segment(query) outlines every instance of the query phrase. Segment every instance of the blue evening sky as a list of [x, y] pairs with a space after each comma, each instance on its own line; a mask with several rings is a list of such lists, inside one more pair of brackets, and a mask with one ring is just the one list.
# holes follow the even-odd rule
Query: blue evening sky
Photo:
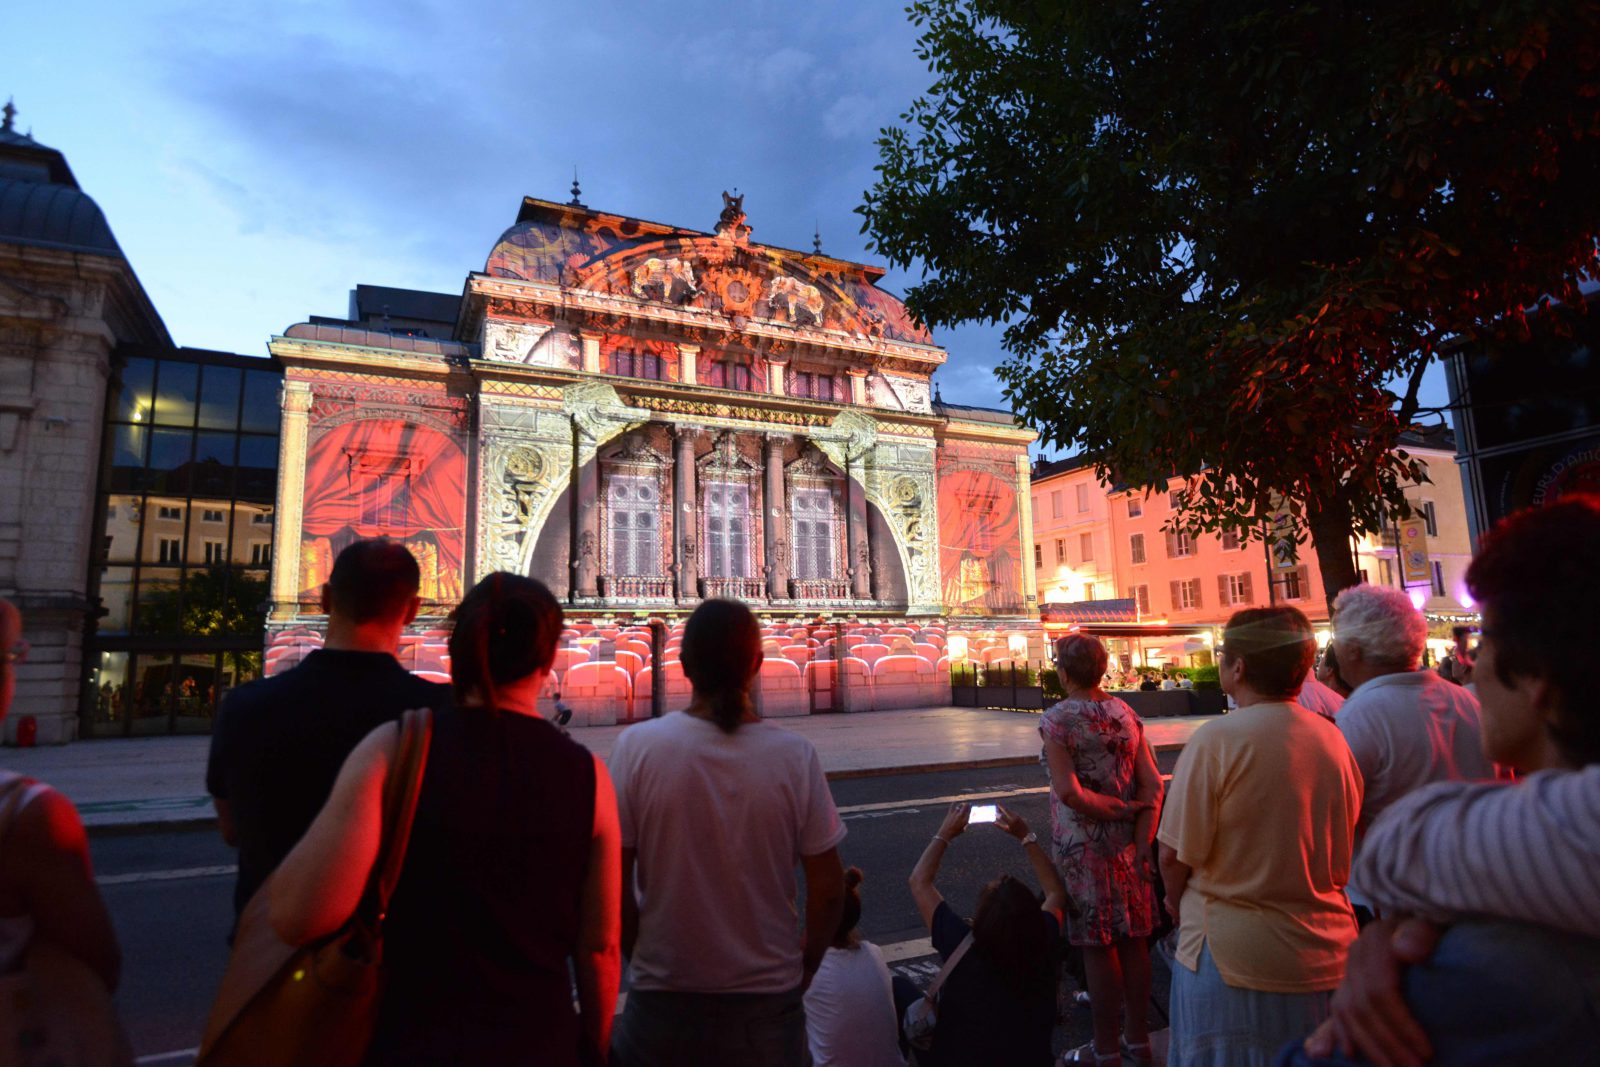
[[[561, 4], [506, 0], [493, 4], [423, 0], [370, 2], [138, 0], [20, 0], [7, 6], [1, 94], [15, 97], [19, 128], [65, 153], [83, 188], [96, 199], [178, 344], [263, 355], [268, 337], [313, 314], [343, 315], [356, 282], [459, 293], [467, 271], [478, 270], [525, 195], [566, 201], [576, 163], [587, 206], [708, 231], [718, 218], [722, 189], [739, 188], [757, 241], [808, 250], [817, 225], [828, 254], [875, 263], [853, 210], [874, 178], [875, 138], [932, 80], [914, 53], [915, 35], [898, 1], [796, 3], [765, 0]], [[1002, 406], [993, 369], [1003, 356], [995, 328], [973, 326], [935, 332], [951, 359], [936, 377], [947, 400]], [[902, 294], [910, 278], [892, 271], [883, 284]], [[1429, 396], [1445, 401], [1437, 370]]]

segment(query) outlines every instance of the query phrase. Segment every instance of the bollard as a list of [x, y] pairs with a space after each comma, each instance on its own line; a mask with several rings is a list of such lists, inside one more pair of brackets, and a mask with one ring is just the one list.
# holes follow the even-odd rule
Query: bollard
[[38, 723], [35, 715], [27, 714], [19, 717], [17, 722], [16, 745], [23, 748], [34, 747], [37, 742]]

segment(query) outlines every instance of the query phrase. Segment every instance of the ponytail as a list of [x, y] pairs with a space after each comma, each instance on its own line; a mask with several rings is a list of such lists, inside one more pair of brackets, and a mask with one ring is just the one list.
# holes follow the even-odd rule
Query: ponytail
[[734, 733], [751, 709], [749, 690], [762, 662], [760, 627], [750, 609], [741, 602], [725, 599], [705, 600], [692, 614], [685, 626], [680, 658], [686, 676], [692, 685], [695, 699], [707, 707], [714, 723], [726, 733]]

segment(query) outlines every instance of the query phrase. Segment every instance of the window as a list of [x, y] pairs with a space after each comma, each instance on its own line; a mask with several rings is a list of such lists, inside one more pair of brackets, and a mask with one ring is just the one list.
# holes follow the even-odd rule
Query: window
[[1089, 533], [1080, 534], [1080, 551], [1081, 559], [1086, 562], [1094, 560], [1094, 554], [1093, 535]]
[[1225, 551], [1230, 551], [1237, 550], [1240, 546], [1240, 539], [1237, 531], [1229, 529], [1222, 531], [1220, 536], [1221, 548]]
[[753, 376], [749, 365], [729, 360], [713, 360], [705, 367], [704, 383], [709, 386], [746, 391], [752, 390]]
[[271, 525], [273, 522], [273, 515], [269, 512], [259, 512], [252, 515], [251, 521], [253, 525]]
[[1127, 501], [1127, 511], [1128, 517], [1133, 518], [1141, 517], [1143, 512], [1141, 497], [1130, 496]]
[[1077, 511], [1081, 513], [1089, 510], [1089, 487], [1083, 484], [1075, 486]]
[[1421, 510], [1425, 523], [1427, 536], [1433, 537], [1438, 535], [1437, 517], [1434, 503], [1430, 501], [1423, 501]]
[[1442, 565], [1441, 561], [1431, 561], [1431, 582], [1433, 595], [1439, 597], [1445, 596], [1445, 584]]
[[177, 521], [183, 519], [183, 508], [179, 506], [162, 505], [158, 507], [158, 518], [162, 520]]
[[744, 483], [712, 482], [707, 485], [705, 493], [705, 537], [706, 575], [710, 577], [745, 578], [750, 576], [749, 555], [749, 532], [750, 490]]
[[1037, 569], [1043, 567], [1043, 560], [1042, 545], [1037, 543], [1034, 546], [1034, 564]]
[[1084, 601], [1094, 601], [1096, 598], [1096, 588], [1094, 583], [1085, 583], [1083, 597]]
[[1145, 534], [1141, 533], [1135, 533], [1130, 536], [1129, 543], [1131, 560], [1133, 564], [1142, 564], [1146, 562]]
[[1056, 538], [1054, 544], [1055, 548], [1056, 562], [1063, 565], [1066, 561], [1065, 543], [1063, 538]]
[[201, 519], [203, 523], [219, 524], [225, 521], [225, 514], [223, 510], [217, 509], [203, 509]]
[[618, 576], [660, 576], [659, 497], [658, 487], [654, 476], [637, 474], [615, 474], [609, 479], [606, 500], [609, 520], [608, 527], [611, 541], [608, 555], [611, 574]]
[[834, 502], [832, 490], [824, 487], [797, 488], [792, 491], [791, 508], [794, 577], [798, 579], [832, 579], [834, 575]]
[[1393, 562], [1387, 558], [1380, 558], [1378, 562], [1379, 584], [1386, 586], [1394, 585]]
[[1171, 594], [1174, 611], [1185, 611], [1198, 609], [1202, 606], [1199, 579], [1171, 581]]
[[1237, 574], [1219, 575], [1219, 599], [1223, 605], [1247, 605], [1253, 603], [1252, 577], [1249, 573]]
[[253, 542], [251, 546], [251, 564], [255, 566], [266, 566], [271, 564], [271, 548], [270, 543], [262, 542]]
[[842, 396], [835, 377], [824, 373], [795, 371], [789, 377], [789, 395], [797, 397], [829, 401], [841, 400]]
[[180, 563], [182, 559], [182, 542], [176, 538], [159, 538], [158, 543], [158, 561], [162, 563]]
[[1173, 511], [1182, 508], [1183, 490], [1170, 490], [1168, 494], [1169, 506]]
[[1129, 593], [1130, 599], [1135, 600], [1137, 613], [1141, 618], [1151, 614], [1149, 592], [1149, 585], [1137, 585], [1130, 588]]
[[1299, 567], [1284, 573], [1282, 577], [1283, 595], [1284, 600], [1299, 600], [1304, 598], [1304, 584], [1302, 580], [1302, 571]]
[[1051, 510], [1053, 518], [1059, 518], [1063, 517], [1063, 503], [1061, 490], [1051, 492]]
[[1167, 531], [1166, 536], [1167, 554], [1168, 558], [1180, 558], [1192, 556], [1194, 552], [1194, 544], [1192, 536], [1186, 531]]
[[409, 525], [411, 460], [404, 456], [376, 453], [367, 453], [353, 457], [351, 468], [351, 484], [355, 492], [360, 525], [382, 529]]
[[220, 564], [226, 561], [226, 547], [224, 542], [209, 540], [203, 541], [204, 558], [206, 565]]
[[661, 357], [654, 353], [620, 349], [611, 352], [609, 372], [614, 375], [656, 380], [662, 380], [663, 368]]

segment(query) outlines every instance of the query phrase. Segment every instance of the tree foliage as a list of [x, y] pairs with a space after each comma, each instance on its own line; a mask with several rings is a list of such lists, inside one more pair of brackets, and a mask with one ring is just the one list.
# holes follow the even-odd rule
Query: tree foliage
[[264, 624], [263, 606], [268, 598], [268, 581], [264, 578], [251, 577], [248, 573], [221, 567], [192, 569], [182, 582], [148, 592], [141, 601], [139, 609], [140, 629], [145, 632], [170, 635], [218, 636], [259, 634]]
[[1600, 217], [1600, 15], [1595, 4], [1561, 0], [1424, 0], [1412, 2], [921, 0], [908, 9], [935, 82], [880, 139], [879, 177], [860, 209], [877, 250], [897, 264], [925, 269], [907, 303], [935, 326], [973, 320], [1003, 323], [1009, 359], [998, 371], [1008, 398], [1049, 444], [1087, 448], [1115, 479], [1155, 487], [1174, 474], [1192, 475], [1180, 524], [1193, 530], [1233, 527], [1258, 536], [1274, 518], [1313, 535], [1329, 593], [1356, 580], [1348, 540], [1404, 508], [1400, 485], [1423, 474], [1396, 441], [1418, 416], [1421, 373], [1445, 345], [1468, 338], [1490, 345], [1528, 327], [1523, 311], [1547, 296], [1577, 303], [1576, 277], [1593, 268]]

